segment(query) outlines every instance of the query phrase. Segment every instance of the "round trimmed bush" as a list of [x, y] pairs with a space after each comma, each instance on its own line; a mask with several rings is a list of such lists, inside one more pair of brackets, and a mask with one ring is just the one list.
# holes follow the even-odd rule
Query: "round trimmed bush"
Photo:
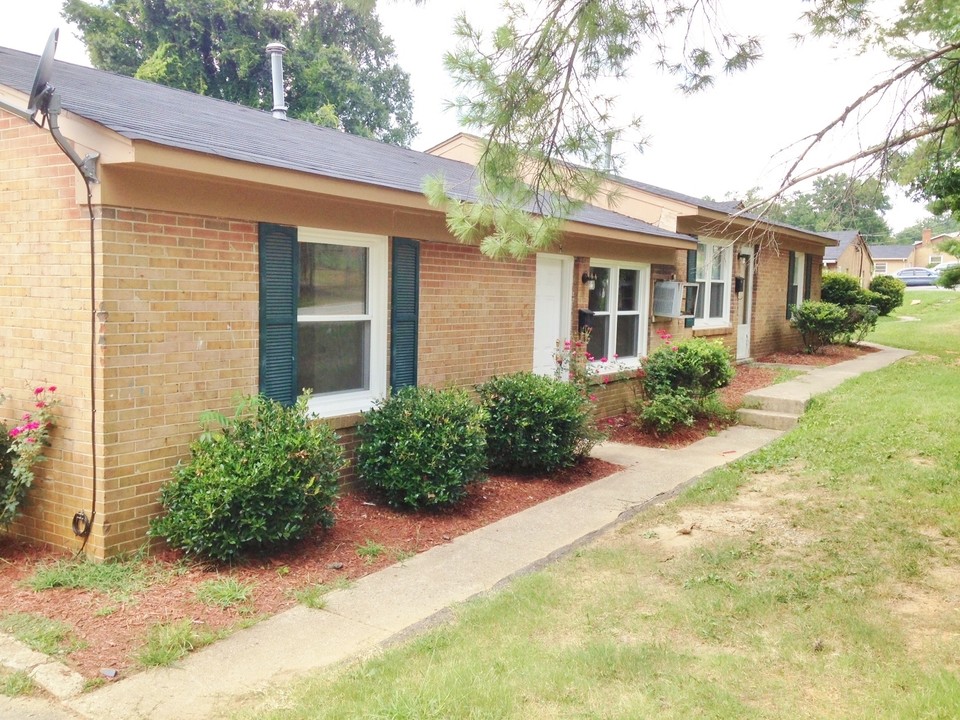
[[821, 300], [843, 306], [859, 304], [869, 304], [863, 302], [864, 297], [859, 278], [843, 272], [827, 271], [822, 274]]
[[790, 324], [800, 332], [806, 351], [811, 354], [819, 352], [822, 347], [831, 343], [834, 339], [843, 334], [847, 326], [848, 314], [845, 308], [833, 303], [818, 301], [805, 301], [795, 309]]
[[729, 384], [735, 373], [729, 353], [721, 342], [695, 338], [672, 345], [663, 345], [650, 354], [643, 364], [644, 376], [642, 382], [644, 394], [648, 399], [665, 394], [670, 394], [682, 387], [700, 406], [717, 390]]
[[887, 275], [879, 275], [871, 281], [869, 289], [878, 295], [878, 302], [870, 303], [876, 305], [881, 316], [886, 316], [903, 304], [906, 285], [900, 279]]
[[485, 422], [487, 413], [463, 390], [437, 390], [426, 387], [409, 387], [380, 402], [366, 414], [357, 431], [360, 442], [356, 459], [358, 475], [367, 486], [382, 495], [387, 503], [395, 507], [424, 508], [454, 504], [466, 495], [466, 484], [480, 477], [486, 462]]
[[528, 372], [519, 372], [514, 374], [496, 377], [476, 387], [482, 403], [488, 414], [487, 429], [487, 455], [491, 468], [529, 473], [548, 472], [572, 465], [589, 451], [602, 437], [594, 420], [592, 407], [574, 384]]
[[171, 546], [215, 561], [228, 562], [245, 553], [267, 549], [307, 537], [316, 527], [333, 525], [332, 507], [336, 498], [340, 471], [345, 465], [338, 436], [326, 425], [309, 420], [305, 393], [292, 408], [262, 397], [247, 398], [233, 419], [219, 417], [220, 432], [205, 431], [190, 447], [191, 460], [174, 468], [172, 481], [161, 488], [160, 500], [166, 512], [151, 523], [150, 535], [164, 538]]

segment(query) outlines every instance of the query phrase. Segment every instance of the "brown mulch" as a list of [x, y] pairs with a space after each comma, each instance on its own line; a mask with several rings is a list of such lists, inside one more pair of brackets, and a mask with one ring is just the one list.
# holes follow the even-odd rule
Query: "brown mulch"
[[[138, 670], [134, 656], [152, 625], [187, 620], [196, 626], [214, 631], [279, 612], [296, 604], [294, 591], [320, 583], [329, 585], [356, 579], [439, 544], [615, 472], [620, 467], [591, 457], [576, 466], [549, 476], [527, 477], [496, 475], [469, 487], [467, 499], [455, 508], [439, 512], [412, 513], [394, 510], [360, 491], [345, 492], [338, 502], [335, 525], [284, 551], [229, 568], [218, 569], [184, 561], [176, 552], [160, 550], [143, 563], [158, 575], [147, 588], [126, 598], [80, 589], [32, 590], [22, 585], [39, 564], [70, 559], [71, 555], [0, 538], [0, 614], [30, 613], [67, 623], [83, 646], [63, 658], [66, 663], [85, 677], [96, 678], [105, 667], [119, 671], [118, 679]], [[704, 423], [663, 438], [636, 430], [627, 416], [613, 419], [611, 440], [660, 447], [682, 447], [722, 428]], [[203, 582], [229, 576], [253, 588], [253, 599], [244, 607], [220, 608], [200, 603], [195, 592]], [[777, 370], [741, 364], [732, 383], [722, 391], [723, 402], [732, 408], [738, 407], [745, 392], [772, 384]], [[813, 363], [803, 354], [779, 354], [762, 360], [795, 365], [830, 364], [867, 352], [865, 348], [830, 348]], [[364, 558], [357, 554], [358, 547], [375, 543], [386, 549], [379, 558]]]
[[803, 352], [787, 353], [776, 353], [759, 358], [757, 362], [808, 366], [823, 367], [859, 357], [865, 354], [876, 352], [877, 348], [864, 345], [832, 345], [822, 348], [820, 353], [812, 354]]

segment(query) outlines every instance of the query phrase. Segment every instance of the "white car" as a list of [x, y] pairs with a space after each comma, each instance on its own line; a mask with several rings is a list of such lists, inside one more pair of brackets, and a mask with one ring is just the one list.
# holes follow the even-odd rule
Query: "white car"
[[942, 262], [930, 269], [939, 276], [943, 271], [949, 268], [960, 266], [960, 261], [952, 261], [948, 262]]

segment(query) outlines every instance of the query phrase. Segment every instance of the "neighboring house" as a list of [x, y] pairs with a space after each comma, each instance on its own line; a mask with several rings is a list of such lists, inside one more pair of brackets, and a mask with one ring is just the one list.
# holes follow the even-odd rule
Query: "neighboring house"
[[954, 262], [960, 259], [943, 251], [940, 247], [941, 241], [960, 237], [960, 232], [944, 233], [934, 236], [930, 228], [924, 228], [922, 232], [922, 239], [914, 245], [915, 249], [914, 259], [916, 267], [932, 267], [944, 262]]
[[867, 246], [873, 261], [873, 275], [892, 275], [902, 269], [915, 266], [915, 245], [895, 245], [871, 244]]
[[[91, 186], [92, 223], [87, 208], [87, 187], [46, 131], [0, 109], [0, 220], [7, 248], [0, 259], [0, 389], [13, 396], [0, 411], [11, 422], [27, 383], [54, 383], [62, 400], [52, 444], [23, 517], [10, 531], [54, 545], [79, 547], [70, 522], [79, 511], [93, 517], [85, 552], [101, 558], [141, 547], [149, 520], [158, 510], [158, 491], [197, 434], [202, 411], [229, 412], [238, 394], [262, 393], [289, 403], [303, 387], [312, 387], [311, 409], [340, 432], [350, 450], [360, 414], [391, 389], [414, 385], [470, 387], [497, 374], [523, 370], [552, 371], [554, 345], [576, 331], [580, 309], [593, 309], [594, 343], [630, 367], [660, 341], [656, 330], [721, 338], [741, 358], [799, 345], [787, 319], [792, 305], [819, 293], [819, 270], [826, 237], [730, 216], [731, 207], [622, 183], [630, 199], [618, 211], [588, 206], [566, 221], [558, 250], [522, 260], [495, 261], [450, 236], [442, 213], [429, 206], [420, 190], [424, 176], [442, 173], [454, 195], [470, 200], [475, 172], [470, 164], [387, 145], [197, 95], [70, 64], [56, 63], [53, 78], [64, 107], [59, 126], [81, 155], [97, 153], [98, 184]], [[688, 278], [702, 289], [695, 319], [651, 317], [656, 281]], [[0, 100], [23, 108], [38, 60], [30, 55], [0, 48]]]
[[826, 247], [823, 262], [825, 270], [844, 273], [858, 278], [862, 287], [867, 287], [874, 274], [873, 267], [873, 260], [870, 250], [863, 237], [857, 230], [834, 231], [821, 233], [838, 241], [837, 247]]

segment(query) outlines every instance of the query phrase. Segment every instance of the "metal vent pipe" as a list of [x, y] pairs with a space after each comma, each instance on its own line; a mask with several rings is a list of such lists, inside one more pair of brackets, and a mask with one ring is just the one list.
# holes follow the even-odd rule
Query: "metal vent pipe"
[[272, 114], [274, 118], [287, 120], [287, 107], [285, 103], [285, 99], [283, 69], [283, 64], [282, 59], [287, 49], [281, 42], [267, 44], [266, 51], [271, 59], [273, 106]]

